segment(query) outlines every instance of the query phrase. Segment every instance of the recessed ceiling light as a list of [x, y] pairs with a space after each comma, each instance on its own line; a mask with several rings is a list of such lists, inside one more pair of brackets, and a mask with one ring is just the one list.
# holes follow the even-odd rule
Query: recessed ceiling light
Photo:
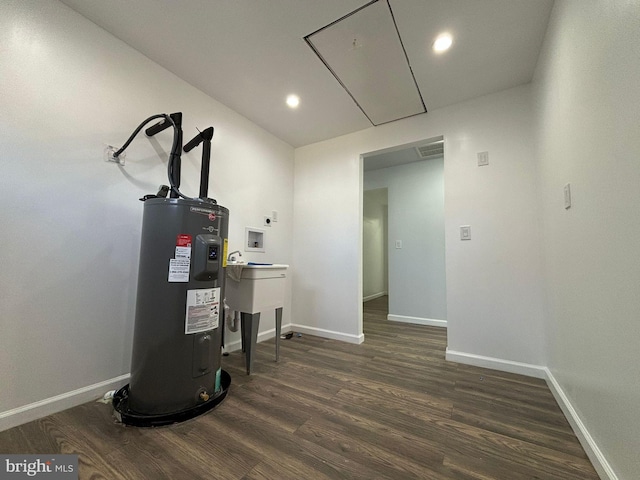
[[443, 53], [451, 47], [453, 41], [452, 36], [448, 33], [443, 33], [438, 36], [433, 44], [433, 48], [434, 52], [439, 53]]
[[292, 94], [287, 97], [286, 101], [287, 105], [291, 108], [295, 108], [298, 107], [300, 100], [298, 96]]

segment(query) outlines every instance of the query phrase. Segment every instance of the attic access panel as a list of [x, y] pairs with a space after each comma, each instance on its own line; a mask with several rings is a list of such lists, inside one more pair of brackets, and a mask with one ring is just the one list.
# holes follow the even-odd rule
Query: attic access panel
[[374, 126], [426, 112], [426, 108], [409, 63], [388, 0], [374, 0], [342, 18], [306, 36], [305, 40], [335, 77]]

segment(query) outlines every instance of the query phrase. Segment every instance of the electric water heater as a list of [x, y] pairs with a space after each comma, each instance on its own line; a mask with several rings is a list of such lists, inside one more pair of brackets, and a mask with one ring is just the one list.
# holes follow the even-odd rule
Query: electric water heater
[[[130, 383], [114, 393], [113, 404], [117, 418], [124, 423], [139, 426], [159, 426], [186, 420], [212, 409], [225, 398], [230, 384], [230, 375], [221, 369], [221, 351], [223, 339], [225, 274], [229, 218], [229, 210], [207, 197], [210, 143], [214, 128], [207, 129], [185, 146], [185, 152], [204, 141], [200, 198], [188, 198], [179, 191], [179, 153], [182, 149], [178, 114], [162, 115], [166, 122], [147, 129], [147, 135], [155, 134], [171, 124], [174, 128], [174, 146], [170, 157], [169, 174], [171, 197], [165, 198], [170, 189], [162, 187], [158, 195], [144, 195], [143, 214]], [[142, 124], [121, 150], [115, 153], [121, 153], [140, 129]]]
[[134, 411], [150, 414], [166, 414], [184, 410], [215, 396], [221, 389], [221, 354], [224, 284], [224, 269], [225, 247], [228, 236], [228, 209], [217, 205], [181, 199], [147, 199], [144, 204], [131, 375], [129, 391], [129, 408]]

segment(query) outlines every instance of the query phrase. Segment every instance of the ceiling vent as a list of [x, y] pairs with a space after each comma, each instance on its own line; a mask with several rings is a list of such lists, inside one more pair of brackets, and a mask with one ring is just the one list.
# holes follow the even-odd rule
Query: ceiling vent
[[420, 158], [424, 159], [436, 157], [443, 156], [444, 151], [443, 147], [445, 142], [441, 141], [425, 145], [415, 147], [416, 151]]

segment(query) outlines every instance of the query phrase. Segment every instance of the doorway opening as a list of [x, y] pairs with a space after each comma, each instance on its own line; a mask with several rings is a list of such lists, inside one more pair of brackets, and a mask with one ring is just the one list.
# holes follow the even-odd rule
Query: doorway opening
[[389, 321], [446, 327], [447, 312], [446, 293], [444, 214], [444, 142], [441, 136], [362, 155], [363, 166], [362, 197], [363, 212], [362, 247], [362, 299], [367, 305], [367, 309], [379, 310], [387, 307], [386, 317]]

